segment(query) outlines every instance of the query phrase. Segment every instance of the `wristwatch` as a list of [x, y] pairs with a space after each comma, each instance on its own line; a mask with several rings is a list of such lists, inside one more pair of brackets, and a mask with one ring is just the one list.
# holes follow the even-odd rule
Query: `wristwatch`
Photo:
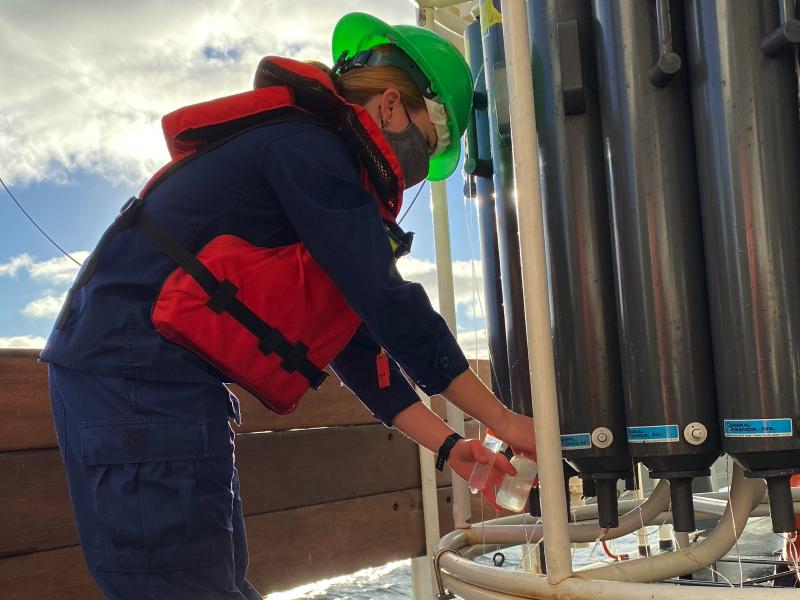
[[442, 472], [449, 457], [449, 455], [452, 449], [459, 440], [464, 439], [460, 434], [454, 432], [445, 439], [438, 451], [436, 461], [436, 469]]

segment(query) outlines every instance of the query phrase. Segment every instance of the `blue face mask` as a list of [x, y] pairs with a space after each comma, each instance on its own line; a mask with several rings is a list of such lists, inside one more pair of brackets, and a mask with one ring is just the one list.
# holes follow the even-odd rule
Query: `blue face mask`
[[389, 143], [397, 157], [403, 172], [406, 189], [415, 185], [427, 177], [429, 166], [429, 160], [428, 145], [425, 137], [416, 125], [409, 119], [409, 124], [402, 132], [392, 132], [382, 127], [382, 133]]

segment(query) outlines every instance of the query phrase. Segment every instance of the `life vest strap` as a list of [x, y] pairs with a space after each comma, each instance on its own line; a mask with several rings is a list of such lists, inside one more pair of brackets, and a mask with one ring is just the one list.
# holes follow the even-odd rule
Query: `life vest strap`
[[71, 305], [75, 292], [86, 284], [93, 275], [105, 245], [118, 234], [131, 227], [137, 228], [197, 282], [209, 296], [207, 306], [216, 313], [227, 312], [246, 329], [258, 338], [260, 351], [266, 355], [276, 352], [282, 359], [281, 367], [289, 373], [298, 372], [307, 380], [313, 389], [319, 389], [329, 374], [316, 367], [307, 357], [308, 347], [300, 342], [292, 345], [278, 329], [271, 327], [248, 307], [236, 298], [237, 287], [225, 278], [221, 282], [200, 260], [142, 212], [144, 200], [140, 198], [131, 198], [124, 206], [112, 225], [106, 231], [67, 296], [56, 326], [63, 329], [71, 313]]
[[137, 199], [129, 209], [136, 212], [135, 225], [141, 231], [199, 284], [209, 296], [208, 307], [216, 313], [227, 312], [246, 329], [258, 338], [260, 351], [266, 355], [276, 353], [283, 359], [281, 365], [284, 370], [291, 373], [296, 371], [308, 380], [311, 387], [317, 390], [329, 375], [318, 368], [307, 357], [308, 348], [300, 342], [294, 345], [287, 341], [280, 331], [270, 326], [235, 296], [237, 289], [229, 280], [219, 281], [203, 263], [140, 210], [143, 199]]

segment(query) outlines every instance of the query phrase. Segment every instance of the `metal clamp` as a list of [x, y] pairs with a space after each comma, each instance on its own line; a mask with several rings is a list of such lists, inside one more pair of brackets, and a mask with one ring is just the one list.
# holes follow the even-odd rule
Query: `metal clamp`
[[764, 37], [761, 44], [762, 52], [767, 56], [771, 58], [775, 58], [781, 55], [786, 49], [800, 44], [800, 20], [797, 19], [797, 14], [795, 4], [795, 0], [779, 0], [779, 8], [781, 25], [776, 29]]
[[663, 88], [668, 86], [676, 74], [680, 71], [682, 64], [681, 57], [673, 51], [671, 23], [669, 5], [669, 0], [655, 0], [657, 22], [659, 41], [659, 57], [650, 74], [650, 81], [654, 86]]
[[585, 113], [586, 105], [584, 90], [585, 86], [581, 57], [580, 34], [577, 20], [556, 23], [558, 41], [561, 82], [565, 116]]
[[478, 157], [477, 127], [477, 112], [480, 110], [487, 110], [488, 106], [488, 98], [485, 88], [485, 82], [482, 75], [483, 67], [480, 68], [475, 87], [473, 91], [473, 106], [467, 128], [465, 139], [465, 155], [463, 167], [465, 174], [478, 177], [489, 178], [493, 176], [493, 165], [490, 158], [482, 158]]

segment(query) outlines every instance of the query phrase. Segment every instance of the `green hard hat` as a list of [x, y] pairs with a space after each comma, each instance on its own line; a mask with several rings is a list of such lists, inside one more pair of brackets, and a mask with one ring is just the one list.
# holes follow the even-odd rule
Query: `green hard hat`
[[337, 62], [343, 55], [350, 57], [379, 45], [392, 44], [404, 51], [422, 71], [428, 80], [435, 100], [443, 105], [447, 114], [447, 125], [450, 135], [450, 146], [430, 158], [428, 179], [435, 181], [446, 179], [457, 167], [461, 151], [461, 137], [467, 126], [472, 107], [473, 89], [472, 76], [466, 61], [454, 45], [432, 31], [415, 26], [403, 25], [392, 26], [368, 14], [356, 12], [344, 15], [334, 28], [332, 42], [333, 61]]

